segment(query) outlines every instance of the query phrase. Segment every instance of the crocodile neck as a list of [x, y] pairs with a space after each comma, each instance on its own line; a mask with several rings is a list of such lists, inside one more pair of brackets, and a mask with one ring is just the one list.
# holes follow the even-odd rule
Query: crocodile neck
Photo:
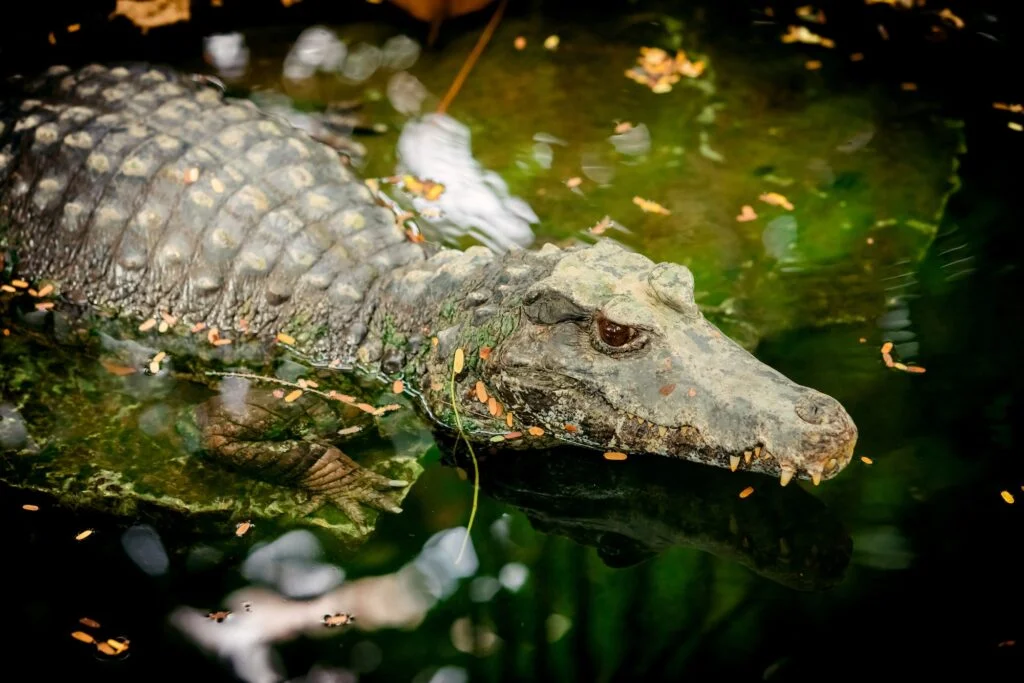
[[427, 246], [423, 260], [390, 271], [373, 282], [352, 322], [339, 335], [335, 329], [320, 336], [303, 352], [317, 364], [357, 368], [385, 379], [404, 379], [416, 392], [424, 394], [449, 371], [456, 348], [463, 348], [466, 354], [478, 354], [481, 349], [496, 346], [519, 325], [520, 302], [528, 286], [550, 272], [554, 265], [550, 250], [535, 252], [517, 250], [497, 255], [481, 245], [465, 251]]

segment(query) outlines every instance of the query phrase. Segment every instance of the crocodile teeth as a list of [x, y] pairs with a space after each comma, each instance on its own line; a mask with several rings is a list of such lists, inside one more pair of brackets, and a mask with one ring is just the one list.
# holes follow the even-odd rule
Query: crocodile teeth
[[745, 464], [750, 464], [752, 457], [752, 452], [748, 450], [744, 452], [743, 456]]
[[659, 426], [658, 429], [659, 436], [663, 437], [667, 435], [667, 428], [663, 426]]
[[754, 451], [753, 453], [754, 457], [760, 458], [761, 454], [761, 450], [762, 450], [760, 445], [756, 446], [755, 445]]
[[816, 486], [820, 485], [822, 475], [821, 472], [816, 471], [811, 473], [812, 477], [813, 484]]
[[792, 468], [786, 467], [782, 467], [780, 477], [781, 486], [785, 487], [791, 480], [795, 472]]
[[740, 456], [736, 455], [732, 455], [734, 456], [730, 456], [730, 470], [734, 472], [736, 471], [740, 463]]

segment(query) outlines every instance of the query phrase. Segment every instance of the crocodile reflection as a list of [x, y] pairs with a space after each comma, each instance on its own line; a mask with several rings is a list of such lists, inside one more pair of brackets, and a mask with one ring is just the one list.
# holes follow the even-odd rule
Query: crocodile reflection
[[[537, 531], [568, 537], [578, 543], [594, 547], [607, 566], [626, 567], [646, 560], [674, 546], [691, 547], [740, 564], [759, 575], [796, 590], [814, 591], [828, 589], [841, 582], [851, 557], [852, 540], [836, 515], [817, 498], [800, 488], [765, 486], [762, 478], [654, 458], [633, 458], [626, 461], [607, 461], [589, 452], [565, 449], [555, 451], [499, 454], [478, 449], [481, 493], [522, 510]], [[455, 463], [472, 473], [472, 467], [464, 448], [456, 448]], [[739, 493], [748, 485], [756, 487], [753, 495], [741, 500]], [[445, 462], [453, 464], [451, 444], [445, 443]]]

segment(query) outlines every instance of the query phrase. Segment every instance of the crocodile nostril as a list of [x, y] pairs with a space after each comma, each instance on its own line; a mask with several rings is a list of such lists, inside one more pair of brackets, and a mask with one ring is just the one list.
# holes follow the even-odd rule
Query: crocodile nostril
[[843, 411], [841, 405], [830, 397], [820, 394], [813, 394], [802, 397], [796, 404], [795, 411], [802, 420], [813, 425], [817, 425], [834, 421], [839, 418]]

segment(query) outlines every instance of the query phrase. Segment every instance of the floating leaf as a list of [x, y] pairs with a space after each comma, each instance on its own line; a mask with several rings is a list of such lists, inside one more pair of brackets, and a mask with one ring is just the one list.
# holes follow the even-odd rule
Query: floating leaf
[[769, 192], [760, 194], [759, 199], [764, 202], [771, 205], [778, 206], [790, 211], [794, 210], [794, 205], [783, 195], [773, 192]]
[[634, 196], [633, 203], [639, 207], [646, 213], [654, 213], [664, 215], [670, 215], [671, 213], [668, 209], [654, 201], [648, 200], [638, 196]]
[[741, 222], [749, 222], [757, 219], [757, 215], [751, 205], [743, 205], [741, 208], [740, 214], [736, 216], [736, 221]]
[[118, 376], [125, 376], [134, 374], [137, 372], [136, 368], [121, 365], [105, 360], [100, 359], [100, 363], [105, 370], [111, 374]]

